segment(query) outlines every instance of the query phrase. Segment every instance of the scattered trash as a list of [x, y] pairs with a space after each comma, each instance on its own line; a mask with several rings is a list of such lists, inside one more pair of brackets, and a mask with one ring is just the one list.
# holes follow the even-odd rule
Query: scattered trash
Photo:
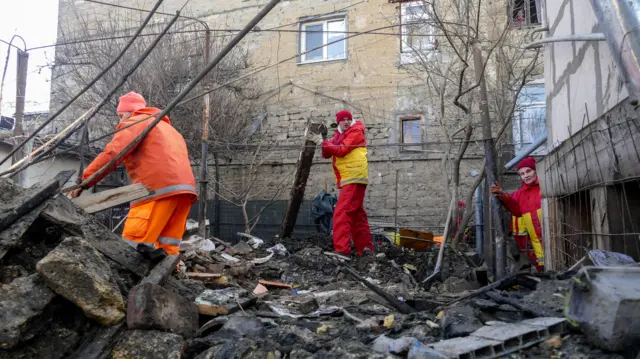
[[198, 235], [192, 235], [186, 240], [181, 241], [180, 246], [180, 252], [190, 252], [199, 250], [207, 252], [214, 251], [216, 248], [215, 244], [209, 239], [202, 238]]
[[393, 354], [400, 355], [408, 353], [413, 344], [418, 340], [412, 337], [403, 337], [396, 339], [392, 339], [384, 335], [381, 335], [375, 339], [372, 345], [372, 350], [379, 353], [385, 354], [389, 353]]
[[285, 246], [281, 244], [277, 244], [267, 249], [265, 249], [269, 252], [275, 253], [280, 256], [284, 256], [288, 255], [288, 252]]
[[384, 321], [383, 326], [387, 328], [390, 328], [393, 324], [395, 319], [393, 315], [389, 315], [384, 318]]
[[264, 240], [246, 233], [238, 232], [237, 235], [243, 237], [248, 238], [247, 244], [254, 248], [255, 249], [257, 249], [264, 244]]
[[274, 282], [262, 280], [259, 280], [259, 284], [263, 285], [267, 287], [270, 286], [279, 288], [283, 288], [292, 289], [293, 287], [291, 285], [283, 283], [278, 282]]
[[328, 328], [326, 325], [321, 325], [323, 326], [318, 327], [318, 329], [316, 329], [316, 333], [319, 334], [323, 334], [327, 332]]
[[234, 257], [230, 255], [225, 253], [221, 253], [220, 256], [224, 259], [230, 262], [240, 262], [240, 259]]
[[253, 291], [253, 294], [257, 296], [263, 296], [267, 294], [268, 294], [268, 290], [264, 285], [260, 284], [258, 284]]
[[274, 255], [273, 251], [271, 254], [267, 256], [262, 258], [258, 258], [251, 261], [254, 264], [263, 264], [267, 262], [271, 259], [272, 259]]

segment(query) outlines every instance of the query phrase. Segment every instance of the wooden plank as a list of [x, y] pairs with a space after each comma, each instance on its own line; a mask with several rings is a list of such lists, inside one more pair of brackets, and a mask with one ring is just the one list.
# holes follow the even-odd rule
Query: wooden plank
[[[293, 185], [291, 189], [289, 204], [285, 214], [280, 233], [280, 238], [289, 238], [292, 234], [303, 199], [315, 152], [316, 144], [310, 140], [306, 140], [305, 145], [299, 157]], [[318, 134], [322, 124], [311, 124], [307, 131]]]
[[150, 193], [143, 185], [138, 183], [104, 191], [89, 195], [81, 196], [72, 200], [74, 204], [83, 209], [88, 213], [93, 213], [107, 209], [112, 207], [139, 199], [149, 195]]
[[152, 269], [149, 273], [139, 284], [150, 283], [158, 285], [162, 285], [168, 276], [176, 270], [176, 267], [180, 260], [180, 255], [173, 255], [165, 258]]

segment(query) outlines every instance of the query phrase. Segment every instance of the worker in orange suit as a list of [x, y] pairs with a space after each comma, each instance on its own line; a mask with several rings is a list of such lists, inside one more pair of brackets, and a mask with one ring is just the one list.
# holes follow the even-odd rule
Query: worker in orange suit
[[[197, 199], [194, 176], [191, 167], [185, 140], [172, 126], [169, 118], [165, 116], [138, 144], [123, 157], [124, 164], [132, 183], [141, 183], [150, 191], [150, 195], [131, 203], [122, 234], [123, 240], [135, 247], [142, 253], [154, 259], [169, 255], [179, 254], [179, 246], [186, 227], [186, 222], [191, 206]], [[120, 121], [116, 127], [118, 131], [104, 149], [85, 170], [82, 175], [83, 180], [87, 179], [112, 160], [146, 128], [161, 111], [157, 108], [147, 107], [145, 99], [138, 93], [130, 92], [121, 97], [116, 111]], [[71, 193], [73, 198], [79, 196], [82, 190], [95, 185], [120, 164], [118, 162], [106, 172], [93, 180], [84, 188]]]
[[[310, 140], [322, 145], [322, 157], [331, 159], [337, 187], [341, 189], [334, 212], [333, 223], [333, 236], [334, 248], [336, 252], [349, 256], [351, 255], [351, 239], [353, 239], [356, 251], [358, 256], [371, 258], [373, 254], [373, 247], [369, 224], [363, 203], [368, 182], [368, 166], [364, 124], [358, 120], [354, 120], [350, 111], [343, 110], [337, 113], [336, 120], [338, 127], [332, 139], [328, 141], [326, 130], [321, 134], [322, 138], [318, 138], [311, 135]], [[363, 265], [367, 265], [364, 260]]]
[[536, 162], [534, 158], [529, 157], [522, 160], [517, 166], [517, 172], [523, 182], [521, 188], [510, 195], [503, 190], [498, 182], [491, 186], [491, 191], [512, 214], [511, 231], [517, 244], [520, 249], [521, 253], [526, 254], [530, 262], [535, 265], [538, 271], [543, 271], [544, 267], [544, 251], [543, 247], [541, 201], [542, 197], [536, 170]]

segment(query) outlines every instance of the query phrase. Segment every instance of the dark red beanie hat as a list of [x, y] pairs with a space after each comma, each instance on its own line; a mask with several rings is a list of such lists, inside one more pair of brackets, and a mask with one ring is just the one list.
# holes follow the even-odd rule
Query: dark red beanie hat
[[518, 163], [517, 168], [517, 170], [519, 170], [526, 167], [536, 170], [536, 163], [535, 159], [531, 157], [527, 157]]
[[338, 123], [343, 119], [352, 119], [352, 115], [349, 111], [345, 110], [341, 110], [343, 111], [339, 111], [336, 115], [336, 123]]

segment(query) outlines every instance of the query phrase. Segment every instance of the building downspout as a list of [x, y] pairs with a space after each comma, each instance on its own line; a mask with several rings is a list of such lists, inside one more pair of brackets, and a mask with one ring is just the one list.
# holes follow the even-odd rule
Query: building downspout
[[604, 31], [610, 49], [615, 59], [617, 65], [621, 70], [624, 78], [631, 98], [637, 103], [640, 97], [640, 22], [630, 3], [633, 2], [635, 7], [640, 7], [640, 0], [591, 0], [591, 4], [595, 14]]
[[475, 218], [476, 250], [476, 254], [482, 256], [483, 252], [484, 241], [483, 234], [484, 229], [483, 216], [483, 200], [481, 186], [482, 188], [482, 183], [475, 189]]

